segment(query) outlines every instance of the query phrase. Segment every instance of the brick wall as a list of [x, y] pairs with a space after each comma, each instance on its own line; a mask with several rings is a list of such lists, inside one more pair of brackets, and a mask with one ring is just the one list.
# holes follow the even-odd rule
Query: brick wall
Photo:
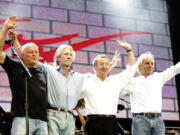
[[[43, 39], [79, 33], [79, 36], [68, 41], [62, 42], [65, 43], [72, 44], [106, 35], [117, 34], [129, 32], [150, 32], [153, 34], [145, 35], [140, 35], [121, 37], [121, 39], [126, 40], [131, 44], [136, 57], [137, 57], [142, 53], [146, 51], [151, 51], [154, 55], [156, 60], [155, 67], [156, 71], [161, 71], [172, 65], [172, 54], [167, 15], [167, 12], [165, 0], [125, 0], [120, 3], [114, 0], [41, 0], [37, 1], [31, 0], [0, 0], [0, 20], [4, 19], [11, 15], [15, 15], [19, 18], [28, 18], [33, 20], [26, 22], [19, 22], [17, 30], [19, 34], [23, 34], [26, 39]], [[117, 73], [123, 70], [127, 63], [127, 57], [126, 52], [119, 48], [115, 40], [110, 40], [96, 44], [83, 49], [77, 52], [76, 59], [73, 66], [74, 70], [82, 73], [93, 72], [91, 66], [93, 57], [98, 54], [103, 53], [107, 54], [111, 58], [115, 50], [118, 50], [122, 52], [121, 63], [111, 71], [111, 75]], [[175, 81], [173, 80], [168, 81], [163, 88], [163, 112], [162, 114], [164, 119], [179, 120]], [[6, 111], [10, 111], [11, 94], [8, 81], [6, 74], [0, 66], [0, 100], [5, 102], [0, 102], [0, 104]], [[130, 109], [122, 100], [118, 101], [126, 106], [127, 109], [118, 114], [118, 117], [123, 117], [125, 118], [130, 117]], [[47, 49], [54, 48], [60, 45], [60, 42], [55, 44], [49, 44]], [[9, 54], [12, 52], [8, 48], [7, 53]], [[124, 98], [129, 100], [129, 96]], [[0, 28], [3, 26], [0, 23]]]

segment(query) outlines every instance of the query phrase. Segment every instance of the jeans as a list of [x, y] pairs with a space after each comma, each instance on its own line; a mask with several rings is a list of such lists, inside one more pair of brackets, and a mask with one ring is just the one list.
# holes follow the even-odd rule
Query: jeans
[[73, 115], [71, 113], [67, 112], [58, 111], [50, 109], [49, 108], [47, 112], [48, 116], [48, 131], [49, 135], [74, 135], [75, 127], [75, 119]]
[[133, 117], [132, 126], [132, 135], [165, 135], [165, 128], [164, 123], [161, 117], [150, 117], [141, 115], [137, 115]]
[[[37, 119], [33, 119], [29, 118], [29, 135], [48, 135], [47, 124], [47, 122]], [[25, 120], [26, 121], [25, 117], [15, 117], [13, 120], [11, 131], [11, 135], [26, 135], [26, 125], [25, 122], [26, 124]]]

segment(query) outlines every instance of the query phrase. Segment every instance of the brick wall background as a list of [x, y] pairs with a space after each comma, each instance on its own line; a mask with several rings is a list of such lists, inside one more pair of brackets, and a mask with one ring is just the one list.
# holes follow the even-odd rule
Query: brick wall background
[[[71, 44], [102, 36], [130, 32], [150, 32], [153, 34], [145, 35], [140, 35], [123, 37], [119, 39], [127, 40], [132, 46], [136, 57], [137, 57], [142, 53], [146, 51], [151, 51], [155, 57], [156, 61], [155, 66], [155, 71], [161, 71], [172, 65], [173, 63], [168, 21], [167, 18], [166, 0], [35, 0], [0, 0], [0, 20], [6, 19], [9, 16], [14, 15], [20, 18], [28, 18], [33, 20], [31, 21], [18, 23], [17, 32], [24, 35], [25, 39], [42, 39], [55, 37], [78, 33], [79, 36], [63, 43]], [[93, 72], [91, 67], [94, 56], [98, 54], [105, 53], [111, 58], [115, 50], [119, 50], [121, 52], [121, 63], [111, 71], [111, 75], [121, 71], [125, 68], [127, 61], [127, 55], [121, 48], [117, 46], [116, 39], [99, 43], [76, 52], [76, 59], [73, 65], [74, 70], [82, 73]], [[179, 120], [175, 80], [173, 79], [168, 81], [163, 88], [163, 106], [162, 115], [165, 120]], [[9, 87], [9, 83], [6, 74], [0, 66], [0, 104], [6, 111], [10, 111], [11, 93]], [[127, 118], [131, 117], [129, 106], [121, 100], [118, 102], [125, 105], [126, 109], [118, 114], [118, 117]], [[61, 43], [49, 44], [43, 48], [48, 50], [59, 46]], [[10, 54], [12, 50], [8, 49], [6, 52]], [[128, 95], [123, 99], [129, 100]], [[2, 28], [2, 24], [0, 24], [0, 29]], [[81, 111], [85, 113], [85, 110]]]

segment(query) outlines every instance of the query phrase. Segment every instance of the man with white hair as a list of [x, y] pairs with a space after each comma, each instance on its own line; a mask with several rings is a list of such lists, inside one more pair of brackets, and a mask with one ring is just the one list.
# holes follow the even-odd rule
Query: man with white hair
[[133, 119], [132, 124], [132, 135], [164, 135], [165, 133], [165, 128], [164, 123], [161, 117], [162, 101], [162, 88], [165, 83], [177, 74], [180, 73], [180, 63], [179, 63], [174, 66], [172, 66], [162, 72], [154, 72], [153, 74], [154, 68], [154, 59], [153, 55], [149, 52], [145, 52], [147, 53], [140, 54], [142, 55], [138, 58], [136, 63], [138, 67], [138, 71], [141, 75], [137, 77], [134, 77], [130, 82], [130, 83], [126, 89], [130, 95], [131, 111]]
[[[48, 129], [49, 135], [74, 135], [75, 125], [75, 119], [72, 112], [75, 108], [79, 99], [80, 95], [80, 91], [85, 78], [86, 78], [91, 75], [87, 74], [81, 74], [77, 72], [74, 72], [71, 68], [72, 63], [75, 58], [75, 53], [72, 48], [71, 46], [64, 44], [58, 47], [54, 56], [54, 66], [56, 67], [56, 71], [55, 68], [48, 65], [46, 65], [49, 85], [48, 86], [48, 99], [49, 105], [47, 113], [48, 113]], [[118, 53], [114, 58], [115, 60], [113, 61], [117, 61], [115, 57], [118, 57]]]
[[54, 64], [55, 68], [49, 65], [46, 65], [49, 85], [48, 86], [48, 99], [49, 105], [47, 113], [48, 115], [48, 129], [49, 135], [74, 135], [75, 125], [75, 119], [72, 112], [74, 108], [75, 108], [80, 96], [80, 91], [82, 84], [85, 75], [75, 72], [71, 69], [71, 66], [73, 61], [75, 57], [75, 53], [72, 48], [71, 46], [63, 44], [58, 47], [54, 56]]
[[[54, 64], [56, 67], [57, 71], [54, 72], [54, 67], [51, 67], [47, 65], [45, 66], [48, 68], [47, 73], [49, 79], [48, 80], [49, 83], [48, 88], [48, 94], [49, 108], [47, 112], [48, 114], [48, 129], [49, 135], [74, 135], [75, 124], [75, 120], [72, 111], [76, 106], [79, 99], [82, 86], [84, 80], [90, 75], [86, 74], [82, 74], [75, 72], [71, 69], [72, 61], [73, 61], [75, 57], [75, 53], [70, 45], [61, 45], [57, 50], [54, 57]], [[113, 60], [115, 64], [118, 59], [119, 55], [120, 54], [116, 53], [115, 52], [114, 60]], [[119, 41], [120, 42], [120, 46], [125, 47], [121, 42]], [[111, 65], [108, 63], [109, 66], [108, 71], [109, 72]]]
[[108, 76], [110, 65], [109, 58], [105, 55], [98, 55], [94, 58], [93, 63], [93, 68], [95, 72], [95, 74], [91, 77], [86, 79], [84, 83], [81, 91], [85, 101], [85, 105], [87, 113], [87, 119], [85, 127], [85, 131], [86, 135], [117, 135], [117, 125], [116, 116], [117, 108], [118, 104], [119, 94], [122, 88], [126, 87], [126, 85], [128, 85], [129, 80], [133, 77], [136, 71], [135, 60], [133, 52], [130, 45], [121, 41], [118, 40], [118, 44], [126, 50], [128, 55], [128, 65], [127, 69], [120, 73], [115, 75], [112, 75]]
[[[44, 66], [38, 63], [39, 57], [39, 53], [38, 48], [35, 44], [31, 43], [29, 43], [23, 46], [23, 48], [21, 58], [24, 64], [29, 70], [32, 75], [32, 77], [27, 79], [28, 99], [29, 103], [28, 107], [29, 123], [29, 135], [48, 135], [47, 130], [47, 116], [46, 112], [47, 104], [47, 84], [45, 70]], [[6, 55], [2, 50], [5, 40], [8, 31], [15, 31], [16, 23], [16, 17], [14, 16], [10, 16], [5, 22], [0, 34], [0, 63], [3, 68], [6, 72], [8, 76], [9, 81], [12, 94], [11, 110], [11, 114], [14, 116], [12, 125], [11, 134], [12, 135], [26, 135], [25, 111], [25, 90], [24, 77], [25, 71], [23, 67], [20, 63], [20, 62]], [[16, 38], [14, 42], [17, 42]]]

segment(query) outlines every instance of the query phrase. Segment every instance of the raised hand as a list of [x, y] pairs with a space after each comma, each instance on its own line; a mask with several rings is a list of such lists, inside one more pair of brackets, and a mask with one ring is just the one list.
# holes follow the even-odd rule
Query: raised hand
[[118, 45], [127, 50], [131, 50], [132, 49], [130, 43], [129, 45], [126, 41], [118, 40], [117, 41]]
[[115, 67], [116, 66], [119, 61], [120, 63], [120, 57], [119, 59], [120, 54], [121, 53], [116, 50], [112, 59], [111, 63], [109, 64], [111, 64], [111, 68]]
[[5, 21], [4, 26], [7, 30], [11, 29], [15, 29], [16, 27], [16, 16], [12, 16], [10, 17]]
[[16, 39], [17, 37], [17, 35], [15, 29], [10, 29], [8, 32], [9, 38], [12, 39]]

